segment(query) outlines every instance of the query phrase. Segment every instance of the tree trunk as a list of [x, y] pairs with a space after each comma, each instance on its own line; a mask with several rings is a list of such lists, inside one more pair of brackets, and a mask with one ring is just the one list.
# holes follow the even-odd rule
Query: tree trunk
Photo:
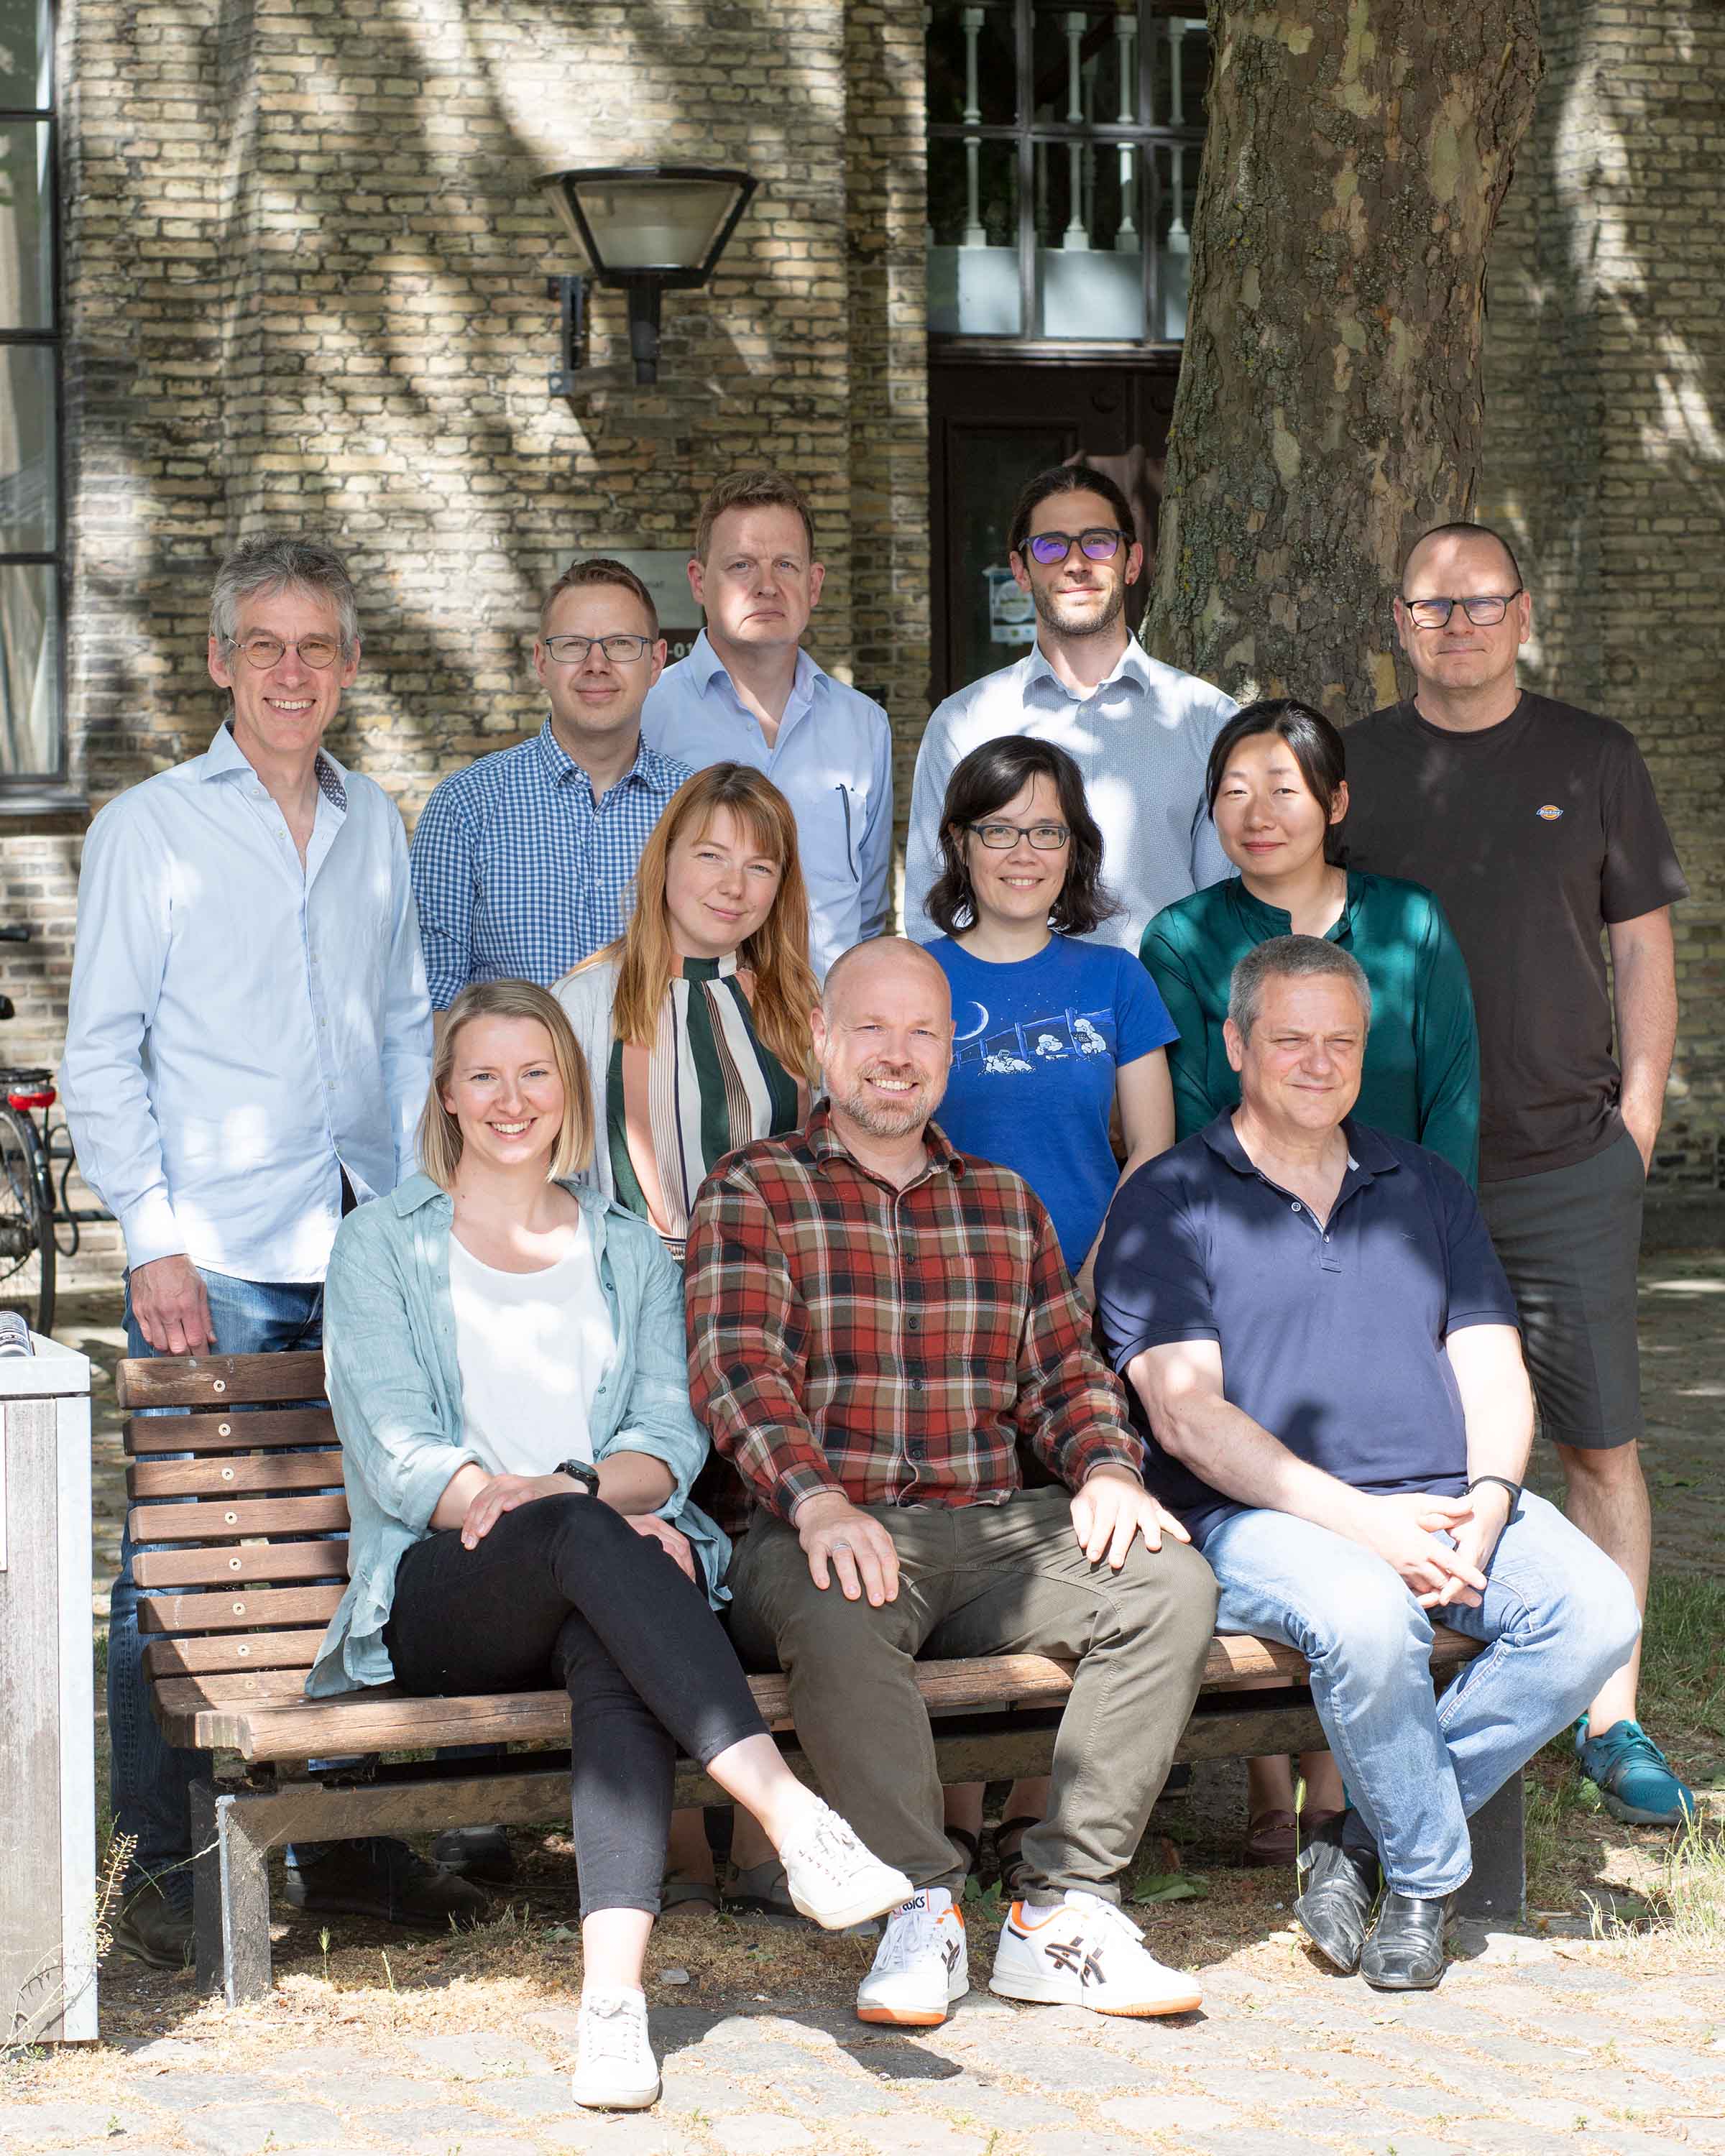
[[1157, 654], [1241, 696], [1300, 694], [1344, 719], [1397, 696], [1391, 598], [1402, 553], [1425, 527], [1469, 514], [1476, 495], [1482, 416], [1480, 360], [1487, 245], [1532, 109], [1539, 68], [1538, 0], [1475, 0], [1466, 7], [1432, 8], [1429, 0], [1343, 0], [1297, 10], [1290, 0], [1210, 0], [1213, 67], [1206, 149], [1194, 218], [1191, 300], [1161, 518], [1158, 588], [1144, 640]]

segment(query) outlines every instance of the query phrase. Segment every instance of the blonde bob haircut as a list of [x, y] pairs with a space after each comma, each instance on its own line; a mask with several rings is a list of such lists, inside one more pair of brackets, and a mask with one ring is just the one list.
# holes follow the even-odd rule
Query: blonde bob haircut
[[813, 1083], [815, 1071], [809, 1017], [819, 995], [809, 959], [809, 904], [798, 857], [794, 817], [784, 794], [753, 767], [725, 762], [694, 773], [673, 795], [643, 849], [635, 880], [635, 903], [623, 937], [587, 963], [615, 957], [619, 968], [612, 1009], [615, 1038], [651, 1050], [667, 988], [680, 964], [673, 947], [666, 890], [670, 849], [685, 836], [696, 843], [707, 835], [719, 811], [728, 811], [760, 852], [773, 860], [781, 872], [778, 887], [765, 921], [737, 951], [738, 967], [752, 975], [752, 1014], [756, 1033], [788, 1075]]
[[457, 1121], [443, 1103], [453, 1076], [459, 1035], [468, 1023], [486, 1018], [531, 1020], [542, 1025], [551, 1038], [552, 1059], [563, 1086], [562, 1122], [548, 1163], [547, 1181], [570, 1178], [588, 1166], [593, 1149], [594, 1118], [591, 1086], [583, 1057], [567, 1018], [556, 998], [542, 988], [519, 979], [499, 979], [463, 988], [449, 1007], [434, 1055], [429, 1091], [418, 1127], [418, 1152], [423, 1170], [444, 1189], [453, 1188], [465, 1142]]

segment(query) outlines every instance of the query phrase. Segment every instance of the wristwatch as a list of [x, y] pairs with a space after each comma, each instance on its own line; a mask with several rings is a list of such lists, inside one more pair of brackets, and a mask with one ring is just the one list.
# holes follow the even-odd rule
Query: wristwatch
[[554, 1471], [567, 1476], [581, 1486], [588, 1494], [598, 1496], [599, 1488], [599, 1477], [594, 1466], [590, 1462], [571, 1459], [559, 1463]]

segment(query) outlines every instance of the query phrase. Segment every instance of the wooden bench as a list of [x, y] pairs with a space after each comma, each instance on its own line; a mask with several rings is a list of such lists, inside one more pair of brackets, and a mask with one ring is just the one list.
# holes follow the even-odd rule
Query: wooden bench
[[[126, 1360], [118, 1365], [140, 1619], [154, 1712], [173, 1744], [238, 1754], [240, 1777], [199, 1783], [193, 1792], [198, 1970], [201, 1985], [235, 2002], [268, 1989], [270, 1976], [268, 1851], [293, 1840], [334, 1840], [496, 1822], [519, 1826], [567, 1816], [569, 1708], [561, 1691], [419, 1700], [383, 1686], [331, 1700], [306, 1700], [302, 1681], [346, 1585], [347, 1512], [321, 1355], [314, 1353]], [[1043, 1656], [1024, 1655], [921, 1665], [918, 1685], [933, 1722], [942, 1779], [952, 1783], [1045, 1774], [1070, 1670]], [[1281, 1644], [1219, 1635], [1177, 1755], [1183, 1760], [1294, 1752], [1322, 1743], [1301, 1656]], [[1523, 1913], [1522, 1788], [1519, 1776], [1475, 1820], [1475, 1872], [1461, 1902], [1464, 1914], [1514, 1923]], [[783, 1676], [751, 1679], [762, 1714], [800, 1773]], [[440, 1761], [386, 1756], [483, 1742], [536, 1748], [490, 1758]], [[1432, 1662], [1440, 1685], [1476, 1647], [1440, 1629]], [[679, 1804], [720, 1801], [720, 1793], [686, 1761], [676, 1785]], [[386, 1754], [313, 1774], [308, 1761]]]

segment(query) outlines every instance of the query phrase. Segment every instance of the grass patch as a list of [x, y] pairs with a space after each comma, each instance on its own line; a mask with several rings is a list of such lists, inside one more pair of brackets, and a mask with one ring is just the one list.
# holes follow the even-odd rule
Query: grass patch
[[1711, 1753], [1725, 1741], [1725, 1582], [1710, 1574], [1668, 1572], [1654, 1577], [1645, 1626], [1640, 1711], [1641, 1721], [1668, 1751]]

